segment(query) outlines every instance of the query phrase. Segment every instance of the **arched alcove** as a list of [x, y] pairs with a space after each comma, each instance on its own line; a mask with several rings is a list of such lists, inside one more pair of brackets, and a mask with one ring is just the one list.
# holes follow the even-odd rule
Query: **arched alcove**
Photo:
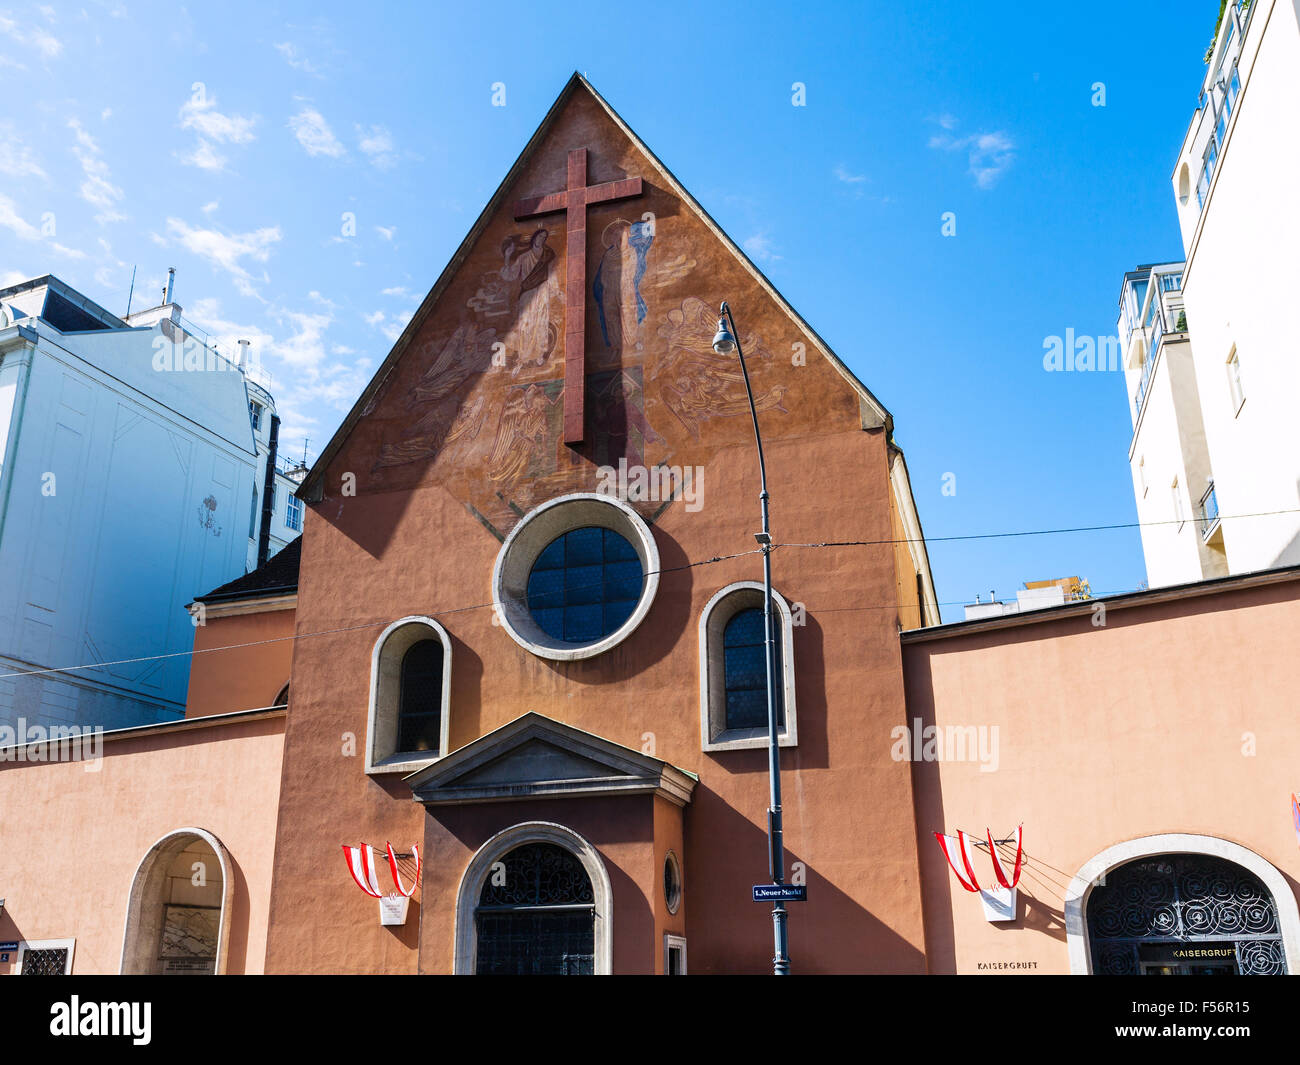
[[138, 866], [130, 890], [120, 972], [124, 974], [218, 974], [225, 973], [233, 886], [230, 857], [219, 839], [202, 829], [186, 828], [170, 832], [150, 847]]

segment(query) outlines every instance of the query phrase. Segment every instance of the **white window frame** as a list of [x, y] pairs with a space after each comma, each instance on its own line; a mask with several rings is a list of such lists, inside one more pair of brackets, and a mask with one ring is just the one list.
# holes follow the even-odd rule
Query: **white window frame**
[[76, 938], [63, 938], [31, 941], [20, 940], [17, 952], [16, 967], [13, 971], [13, 975], [21, 975], [25, 958], [28, 951], [51, 949], [67, 949], [67, 955], [65, 964], [64, 975], [71, 975], [73, 970], [73, 962]]
[[1239, 413], [1244, 403], [1244, 389], [1242, 385], [1240, 363], [1235, 343], [1231, 349], [1227, 360], [1226, 367], [1229, 381], [1230, 395], [1233, 409], [1234, 417]]
[[664, 936], [663, 975], [669, 975], [669, 959], [671, 950], [676, 949], [680, 950], [681, 958], [681, 975], [688, 975], [687, 952], [687, 941], [685, 937], [667, 933]]
[[[367, 728], [365, 772], [370, 775], [394, 773], [409, 773], [429, 765], [448, 754], [452, 657], [452, 644], [447, 630], [433, 618], [425, 616], [408, 616], [394, 622], [382, 631], [373, 648]], [[427, 638], [437, 638], [442, 642], [443, 656], [439, 752], [400, 752], [395, 749], [400, 696], [400, 672], [402, 655], [414, 642]], [[416, 631], [400, 637], [398, 646], [387, 648], [391, 637], [407, 626]]]
[[1177, 529], [1180, 533], [1185, 524], [1186, 520], [1185, 512], [1183, 507], [1179, 479], [1176, 477], [1173, 481], [1171, 487], [1171, 495], [1174, 508], [1174, 516], [1177, 523]]
[[[659, 583], [660, 558], [654, 535], [644, 520], [625, 501], [598, 493], [573, 493], [549, 500], [530, 511], [516, 525], [499, 550], [493, 573], [493, 606], [500, 626], [516, 643], [535, 656], [554, 661], [574, 661], [599, 655], [629, 638], [645, 618], [653, 603]], [[585, 526], [604, 527], [622, 536], [634, 549], [642, 566], [643, 580], [641, 596], [633, 613], [616, 631], [590, 643], [569, 643], [551, 638], [533, 618], [527, 602], [527, 588], [533, 565], [542, 552], [559, 536]]]
[[[292, 493], [287, 496], [286, 503], [285, 519], [284, 523], [287, 529], [301, 533], [304, 506], [302, 500]], [[296, 516], [296, 523], [293, 521]]]
[[[703, 751], [710, 752], [767, 747], [768, 743], [768, 728], [726, 729], [725, 672], [723, 638], [727, 622], [743, 609], [762, 607], [763, 583], [751, 581], [741, 581], [728, 585], [717, 592], [704, 607], [699, 621], [699, 663], [701, 742]], [[780, 747], [797, 747], [797, 712], [795, 694], [793, 616], [787, 601], [773, 588], [772, 599], [776, 611], [782, 655], [781, 670], [776, 680], [783, 685], [784, 725], [777, 736]]]

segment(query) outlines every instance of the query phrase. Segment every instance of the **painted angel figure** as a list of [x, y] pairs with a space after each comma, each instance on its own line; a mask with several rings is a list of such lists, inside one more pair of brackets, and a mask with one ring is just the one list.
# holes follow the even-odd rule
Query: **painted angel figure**
[[522, 365], [543, 365], [554, 350], [559, 332], [550, 320], [552, 301], [559, 296], [559, 285], [553, 270], [555, 251], [548, 246], [548, 230], [539, 227], [531, 236], [515, 235], [506, 238], [502, 245], [503, 265], [498, 273], [503, 280], [518, 284], [515, 296], [517, 312], [514, 337], [519, 356], [514, 368], [516, 373]]

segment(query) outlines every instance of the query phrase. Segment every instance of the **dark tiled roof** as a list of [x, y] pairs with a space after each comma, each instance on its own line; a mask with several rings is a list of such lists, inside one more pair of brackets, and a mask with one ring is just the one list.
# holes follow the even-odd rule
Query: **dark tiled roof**
[[249, 573], [196, 598], [195, 602], [205, 602], [259, 597], [296, 592], [298, 581], [301, 550], [301, 535], [261, 566]]

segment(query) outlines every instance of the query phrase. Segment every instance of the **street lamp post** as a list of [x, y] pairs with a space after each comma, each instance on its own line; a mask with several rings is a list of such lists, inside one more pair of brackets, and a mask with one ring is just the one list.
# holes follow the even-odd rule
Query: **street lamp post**
[[[734, 351], [739, 359], [752, 417], [759, 460], [762, 531], [755, 536], [763, 556], [766, 683], [770, 793], [768, 814], [769, 868], [772, 884], [784, 884], [784, 857], [777, 715], [775, 692], [775, 647], [772, 609], [771, 554], [772, 546], [769, 522], [769, 500], [761, 435], [750, 382], [736, 328], [728, 304], [723, 301], [713, 347], [717, 355], [728, 356]], [[787, 916], [785, 902], [779, 899], [773, 905], [774, 954], [773, 975], [789, 975]]]

